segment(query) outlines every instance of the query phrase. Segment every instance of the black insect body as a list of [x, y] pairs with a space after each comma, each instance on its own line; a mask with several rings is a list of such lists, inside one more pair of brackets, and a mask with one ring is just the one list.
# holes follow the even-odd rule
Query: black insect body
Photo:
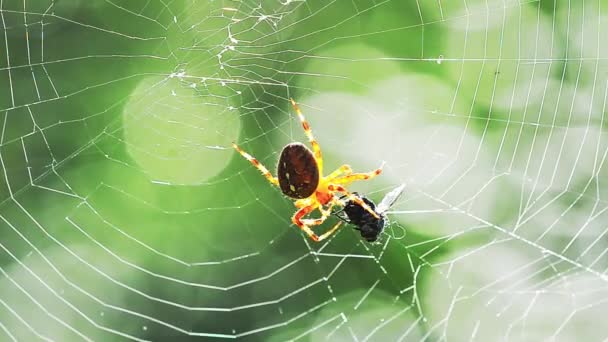
[[360, 231], [362, 237], [369, 242], [375, 242], [384, 229], [386, 218], [383, 214], [376, 212], [376, 206], [372, 201], [365, 197], [360, 197], [368, 206], [378, 214], [379, 218], [375, 217], [354, 202], [348, 201], [343, 209], [346, 216], [346, 222], [356, 226], [355, 229]]
[[353, 193], [358, 196], [378, 215], [378, 219], [351, 200], [347, 201], [343, 209], [335, 214], [338, 218], [352, 225], [356, 226], [355, 230], [359, 230], [362, 237], [369, 242], [375, 242], [383, 231], [387, 223], [387, 219], [385, 214], [401, 195], [406, 185], [401, 185], [390, 192], [384, 197], [378, 206], [369, 199], [356, 193]]

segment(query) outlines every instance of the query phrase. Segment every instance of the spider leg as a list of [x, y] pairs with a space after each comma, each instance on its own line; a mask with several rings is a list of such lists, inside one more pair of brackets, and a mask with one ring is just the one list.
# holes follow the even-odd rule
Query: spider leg
[[243, 157], [251, 162], [266, 178], [269, 182], [273, 184], [278, 186], [279, 183], [277, 178], [273, 176], [272, 175], [269, 170], [256, 159], [246, 152], [242, 150], [239, 146], [234, 143], [232, 143], [232, 145]]
[[290, 98], [290, 101], [300, 120], [305, 133], [307, 136], [312, 146], [314, 155], [316, 160], [320, 175], [321, 173], [322, 175], [323, 163], [322, 155], [320, 147], [318, 143], [314, 137], [311, 129], [309, 124], [306, 120], [300, 109], [294, 100]]
[[384, 161], [381, 166], [375, 170], [365, 173], [352, 173], [348, 174], [348, 173], [344, 176], [338, 178], [334, 181], [332, 181], [333, 183], [340, 184], [348, 184], [355, 181], [360, 180], [367, 180], [375, 177], [381, 174], [384, 166]]
[[343, 221], [338, 221], [331, 229], [324, 233], [320, 236], [318, 241], [321, 241], [325, 239], [332, 234], [341, 226], [342, 222]]
[[340, 226], [342, 222], [338, 222], [335, 226], [320, 236], [313, 232], [311, 228], [304, 222], [302, 221], [302, 217], [308, 214], [317, 207], [317, 203], [312, 204], [302, 208], [296, 212], [292, 218], [292, 222], [305, 232], [309, 237], [311, 239], [316, 242], [322, 241], [335, 232]]
[[325, 178], [329, 180], [332, 180], [343, 174], [347, 176], [352, 174], [352, 169], [350, 165], [344, 164], [334, 171], [327, 176]]
[[336, 203], [336, 201], [331, 201], [327, 209], [323, 209], [323, 207], [319, 205], [318, 209], [321, 213], [322, 215], [320, 218], [316, 219], [302, 219], [301, 221], [307, 225], [319, 225], [323, 223], [331, 214], [331, 211], [333, 207]]
[[347, 191], [343, 186], [334, 184], [330, 184], [328, 187], [329, 190], [344, 193], [346, 196], [345, 195], [346, 201], [351, 200], [368, 212], [377, 219], [380, 219], [379, 215], [364, 202], [361, 198], [354, 194]]

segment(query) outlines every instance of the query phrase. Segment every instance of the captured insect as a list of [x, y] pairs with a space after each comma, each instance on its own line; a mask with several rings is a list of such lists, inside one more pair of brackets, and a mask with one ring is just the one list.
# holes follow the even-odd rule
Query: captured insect
[[[355, 229], [360, 231], [361, 236], [369, 242], [374, 242], [383, 231], [386, 225], [387, 221], [385, 214], [398, 199], [404, 191], [405, 186], [404, 184], [387, 193], [377, 207], [370, 199], [364, 197], [360, 197], [369, 207], [373, 209], [376, 215], [372, 215], [354, 202], [348, 200], [342, 210], [336, 212], [335, 215], [343, 221], [357, 227]], [[357, 192], [353, 194], [358, 196]]]
[[[272, 185], [279, 186], [283, 194], [295, 200], [294, 204], [298, 209], [292, 217], [292, 222], [305, 232], [313, 241], [321, 241], [325, 239], [337, 230], [342, 222], [339, 222], [328, 231], [319, 236], [309, 227], [320, 225], [330, 216], [335, 205], [345, 206], [344, 199], [353, 206], [358, 206], [361, 211], [380, 221], [381, 216], [363, 200], [349, 191], [344, 187], [355, 181], [370, 179], [379, 175], [382, 171], [382, 167], [368, 173], [354, 173], [349, 165], [343, 165], [328, 175], [322, 177], [323, 165], [323, 160], [320, 147], [313, 135], [310, 126], [294, 100], [290, 99], [292, 105], [298, 116], [307, 137], [312, 147], [312, 151], [302, 143], [290, 143], [284, 147], [279, 158], [276, 178], [255, 158], [233, 143], [233, 147], [246, 159], [250, 161], [266, 178]], [[306, 219], [302, 218], [316, 209], [321, 212], [321, 217], [316, 219]], [[337, 194], [341, 194], [340, 198]]]

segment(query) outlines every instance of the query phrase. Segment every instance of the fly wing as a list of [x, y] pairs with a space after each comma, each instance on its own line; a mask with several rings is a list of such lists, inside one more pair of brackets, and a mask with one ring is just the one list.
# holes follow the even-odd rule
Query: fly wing
[[378, 214], [382, 214], [390, 209], [390, 208], [398, 199], [403, 192], [405, 188], [405, 184], [402, 184], [385, 195], [381, 202], [377, 205], [376, 211]]

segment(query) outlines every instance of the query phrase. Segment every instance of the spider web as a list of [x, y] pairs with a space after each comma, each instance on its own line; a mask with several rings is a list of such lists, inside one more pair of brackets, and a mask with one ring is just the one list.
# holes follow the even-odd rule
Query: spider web
[[[0, 326], [3, 340], [137, 340], [190, 339], [407, 341], [418, 340], [601, 340], [608, 337], [601, 320], [608, 313], [606, 290], [608, 261], [604, 163], [608, 149], [604, 132], [607, 92], [605, 32], [607, 3], [600, 0], [564, 1], [466, 0], [284, 1], [126, 1], [0, 0], [0, 122], [1, 205]], [[350, 187], [376, 201], [402, 182], [407, 189], [388, 214], [390, 223], [378, 244], [366, 244], [352, 227], [344, 227], [326, 242], [314, 244], [289, 222], [295, 207], [229, 147], [234, 140], [273, 171], [280, 149], [288, 142], [306, 140], [288, 100], [297, 99], [324, 151], [325, 175], [345, 162], [361, 173], [387, 162], [382, 176]], [[331, 227], [332, 218], [318, 230]]]

